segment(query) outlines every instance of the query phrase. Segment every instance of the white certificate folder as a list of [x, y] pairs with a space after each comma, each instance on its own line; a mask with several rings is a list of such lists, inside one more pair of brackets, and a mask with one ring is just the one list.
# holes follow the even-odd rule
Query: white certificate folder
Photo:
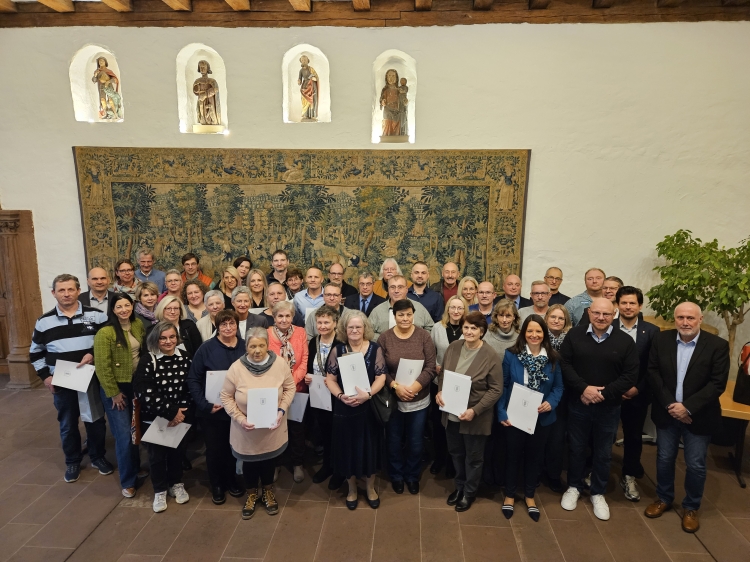
[[395, 379], [395, 380], [399, 385], [409, 386], [415, 382], [421, 373], [424, 364], [424, 360], [417, 360], [400, 358]]
[[248, 423], [253, 424], [256, 429], [269, 428], [276, 423], [278, 408], [278, 388], [260, 388], [256, 389], [247, 389], [247, 411], [246, 415]]
[[150, 424], [148, 429], [142, 437], [142, 441], [173, 448], [177, 448], [185, 436], [192, 424], [180, 423], [172, 427], [168, 427], [169, 421], [161, 417], [156, 417], [154, 421]]
[[538, 416], [538, 409], [543, 400], [543, 394], [514, 382], [506, 412], [507, 410], [508, 420], [511, 425], [529, 434], [534, 434], [536, 424]]
[[228, 371], [224, 370], [225, 371], [207, 371], [206, 376], [206, 386], [205, 397], [208, 402], [217, 405], [222, 405], [220, 398], [220, 394]]
[[325, 384], [325, 377], [318, 375], [312, 375], [312, 382], [309, 386], [309, 398], [311, 407], [331, 411], [332, 409], [332, 396]]
[[341, 378], [344, 386], [343, 392], [348, 396], [355, 396], [357, 393], [355, 387], [357, 387], [365, 392], [370, 392], [371, 389], [363, 354], [361, 353], [351, 353], [342, 356], [338, 359]]
[[445, 405], [439, 409], [459, 417], [467, 410], [471, 386], [471, 377], [461, 374], [446, 370], [443, 375], [442, 398]]
[[95, 370], [94, 365], [87, 364], [77, 368], [77, 363], [57, 359], [52, 381], [52, 385], [75, 390], [78, 392], [86, 393]]

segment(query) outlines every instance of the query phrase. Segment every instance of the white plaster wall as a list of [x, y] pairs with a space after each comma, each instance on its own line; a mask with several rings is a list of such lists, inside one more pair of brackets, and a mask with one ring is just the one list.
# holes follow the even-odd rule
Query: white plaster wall
[[[372, 61], [384, 51], [395, 47], [418, 60], [420, 86], [418, 142], [403, 149], [532, 148], [523, 270], [524, 288], [551, 263], [565, 270], [564, 292], [573, 295], [583, 290], [583, 271], [594, 264], [644, 289], [654, 283], [655, 243], [679, 228], [690, 228], [698, 236], [731, 246], [750, 234], [750, 73], [746, 62], [750, 47], [750, 22], [605, 25], [505, 25], [388, 29], [309, 28], [299, 29], [202, 29], [59, 28], [0, 29], [0, 76], [12, 77], [2, 95], [6, 111], [0, 121], [0, 202], [4, 208], [33, 210], [45, 308], [52, 306], [49, 284], [54, 275], [64, 271], [86, 277], [72, 145], [274, 148], [371, 148]], [[231, 135], [181, 135], [176, 125], [175, 56], [183, 46], [200, 41], [220, 52], [228, 68], [227, 87], [233, 95]], [[128, 119], [114, 127], [75, 122], [67, 69], [74, 52], [89, 43], [105, 45], [117, 54], [119, 68], [127, 79]], [[278, 109], [283, 95], [278, 63], [291, 45], [310, 42], [327, 54], [331, 67], [331, 89], [337, 93], [334, 120], [326, 128], [285, 126]], [[737, 335], [741, 344], [750, 339], [749, 321]]]

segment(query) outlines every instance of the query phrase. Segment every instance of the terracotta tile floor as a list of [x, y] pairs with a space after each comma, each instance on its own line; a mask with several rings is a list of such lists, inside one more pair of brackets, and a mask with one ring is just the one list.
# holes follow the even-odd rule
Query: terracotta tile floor
[[[133, 500], [121, 498], [117, 476], [101, 476], [85, 462], [79, 482], [63, 483], [64, 465], [54, 407], [46, 390], [15, 392], [0, 390], [0, 561], [79, 560], [88, 562], [247, 561], [395, 561], [537, 561], [596, 562], [663, 561], [667, 562], [750, 561], [750, 489], [739, 488], [727, 458], [728, 448], [712, 446], [700, 530], [695, 536], [681, 532], [679, 514], [670, 511], [657, 521], [644, 518], [642, 510], [654, 498], [655, 446], [644, 446], [643, 462], [648, 476], [641, 481], [642, 501], [634, 504], [625, 500], [616, 482], [622, 451], [616, 446], [608, 496], [612, 517], [607, 523], [594, 518], [589, 499], [584, 499], [573, 513], [560, 509], [559, 496], [540, 486], [538, 500], [543, 516], [536, 524], [521, 511], [508, 522], [499, 511], [502, 493], [484, 488], [471, 510], [460, 515], [443, 503], [452, 488], [452, 482], [423, 473], [421, 495], [395, 495], [386, 480], [379, 481], [382, 504], [376, 512], [363, 503], [352, 513], [345, 508], [343, 492], [330, 492], [325, 485], [312, 484], [310, 478], [296, 485], [284, 469], [277, 485], [281, 512], [273, 518], [260, 511], [251, 521], [241, 521], [239, 510], [243, 501], [228, 497], [225, 506], [213, 506], [208, 493], [204, 459], [196, 448], [190, 452], [194, 468], [184, 475], [191, 500], [182, 506], [170, 501], [168, 511], [155, 515], [151, 509], [152, 493], [148, 479]], [[109, 437], [107, 457], [114, 461], [114, 445]], [[678, 482], [684, 478], [684, 464], [679, 463]], [[746, 460], [745, 473], [750, 480], [750, 460]], [[678, 498], [683, 491], [678, 483]]]

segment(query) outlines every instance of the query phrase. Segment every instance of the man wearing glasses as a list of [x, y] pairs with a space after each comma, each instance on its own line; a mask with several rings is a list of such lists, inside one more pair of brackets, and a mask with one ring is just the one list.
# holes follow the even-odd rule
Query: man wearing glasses
[[566, 295], [562, 294], [559, 290], [563, 280], [563, 273], [561, 269], [556, 267], [550, 267], [545, 274], [544, 279], [550, 289], [551, 295], [549, 301], [549, 305], [558, 304], [564, 304], [571, 298]]
[[354, 295], [347, 296], [344, 302], [344, 306], [349, 309], [362, 311], [365, 315], [369, 317], [374, 308], [386, 301], [384, 298], [373, 293], [374, 277], [370, 272], [364, 272], [359, 275], [358, 281], [359, 293]]
[[520, 320], [521, 324], [529, 316], [532, 314], [536, 314], [544, 318], [546, 313], [549, 308], [550, 304], [551, 293], [550, 288], [544, 281], [539, 280], [532, 282], [530, 294], [533, 302], [533, 306], [523, 308], [519, 310]]
[[[376, 340], [380, 335], [396, 325], [395, 318], [392, 309], [393, 304], [399, 300], [407, 298], [407, 291], [408, 287], [406, 278], [402, 275], [395, 275], [388, 281], [388, 287], [389, 301], [384, 302], [373, 309], [369, 318], [375, 333]], [[434, 323], [428, 311], [418, 302], [412, 301], [415, 309], [413, 323], [416, 326], [431, 332]]]
[[479, 284], [477, 291], [477, 296], [478, 304], [469, 305], [469, 311], [478, 311], [485, 315], [489, 326], [491, 319], [493, 309], [493, 305], [496, 294], [493, 284], [490, 282], [483, 282]]
[[356, 295], [358, 290], [344, 280], [344, 273], [345, 271], [343, 265], [339, 263], [332, 263], [328, 270], [329, 279], [327, 283], [336, 285], [341, 288], [341, 294], [344, 299], [352, 295]]
[[601, 520], [608, 520], [610, 515], [607, 503], [603, 495], [608, 483], [613, 444], [619, 423], [622, 398], [637, 382], [640, 368], [638, 351], [632, 337], [621, 330], [613, 330], [614, 308], [613, 303], [604, 298], [594, 298], [589, 308], [590, 326], [575, 326], [567, 334], [560, 351], [562, 358], [562, 368], [568, 402], [568, 429], [570, 446], [568, 480], [568, 490], [564, 493], [561, 503], [562, 508], [569, 511], [574, 510], [584, 486], [584, 471], [587, 448], [591, 440], [593, 460], [590, 491], [594, 515]]

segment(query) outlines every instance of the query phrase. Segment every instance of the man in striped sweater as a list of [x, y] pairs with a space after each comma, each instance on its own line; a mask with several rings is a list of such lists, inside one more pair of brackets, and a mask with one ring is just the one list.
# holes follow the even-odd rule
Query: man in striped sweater
[[[93, 346], [95, 333], [107, 322], [107, 314], [97, 309], [82, 305], [78, 300], [80, 285], [78, 278], [68, 274], [61, 274], [54, 279], [52, 293], [57, 302], [56, 307], [43, 315], [36, 322], [30, 350], [30, 359], [38, 375], [53, 395], [54, 404], [58, 412], [62, 445], [66, 463], [65, 482], [74, 482], [79, 478], [81, 461], [83, 457], [78, 423], [80, 415], [77, 391], [51, 385], [57, 360], [76, 362], [80, 366], [93, 363]], [[111, 474], [114, 469], [105, 458], [105, 445], [106, 425], [103, 417], [92, 423], [84, 422], [87, 435], [89, 454], [92, 464], [102, 474]]]

